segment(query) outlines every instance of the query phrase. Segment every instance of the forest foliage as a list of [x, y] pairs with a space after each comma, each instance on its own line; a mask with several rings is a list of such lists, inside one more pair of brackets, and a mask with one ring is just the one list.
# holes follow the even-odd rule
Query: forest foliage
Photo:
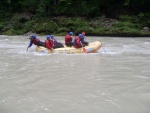
[[[123, 26], [129, 24], [131, 27], [131, 23], [135, 24], [132, 27], [134, 26], [142, 29], [142, 27], [150, 27], [150, 0], [1, 0], [0, 3], [0, 30], [1, 32], [8, 31], [15, 32], [16, 29], [25, 28], [20, 32], [26, 32], [33, 29], [37, 31], [42, 32], [46, 31], [45, 28], [36, 28], [44, 23], [43, 22], [42, 20], [46, 20], [48, 24], [46, 25], [49, 26], [49, 23], [54, 29], [54, 31], [62, 31], [66, 32], [67, 31], [76, 29], [80, 30], [77, 22], [81, 23], [78, 18], [79, 17], [86, 19], [84, 22], [83, 20], [83, 25], [86, 29], [87, 26], [91, 27], [93, 26], [87, 22], [90, 21], [91, 22], [93, 18], [102, 17], [115, 19], [120, 20], [122, 22], [114, 26]], [[60, 24], [59, 19], [56, 17], [63, 17], [61, 16], [68, 18], [69, 16], [70, 25], [75, 24], [76, 28], [69, 28]], [[96, 30], [100, 29], [102, 29], [97, 27], [94, 31], [96, 32]], [[116, 31], [117, 29], [113, 28], [112, 30]], [[142, 24], [137, 24], [137, 23], [141, 22]], [[107, 32], [107, 29], [103, 30]], [[126, 28], [122, 28], [121, 30], [125, 29]], [[75, 18], [75, 21], [72, 20]], [[20, 33], [15, 33], [18, 34], [22, 34]], [[93, 28], [96, 27], [95, 25]]]

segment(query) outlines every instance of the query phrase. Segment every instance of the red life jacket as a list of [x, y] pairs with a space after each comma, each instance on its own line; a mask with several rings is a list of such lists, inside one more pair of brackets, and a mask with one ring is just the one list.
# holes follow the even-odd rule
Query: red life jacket
[[46, 48], [51, 49], [53, 48], [54, 44], [53, 40], [50, 39], [48, 40], [49, 39], [45, 40], [45, 44]]
[[65, 38], [65, 44], [69, 43], [67, 42], [72, 42], [72, 36], [68, 35], [66, 35]]
[[80, 37], [76, 37], [75, 40], [74, 47], [77, 48], [81, 48], [82, 46]]
[[40, 42], [41, 41], [37, 38], [32, 41], [34, 43], [32, 44], [38, 45]]

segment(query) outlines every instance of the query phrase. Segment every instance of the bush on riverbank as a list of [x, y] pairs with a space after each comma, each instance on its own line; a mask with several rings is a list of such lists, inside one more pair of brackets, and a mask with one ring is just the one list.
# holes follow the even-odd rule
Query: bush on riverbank
[[86, 35], [99, 35], [99, 36], [103, 35], [107, 35], [112, 36], [110, 35], [117, 36], [150, 36], [149, 26], [149, 20], [146, 18], [144, 18], [144, 19], [138, 16], [134, 16], [124, 15], [121, 16], [117, 19], [107, 18], [103, 17], [105, 16], [93, 18], [73, 17], [64, 17], [62, 16], [60, 17], [44, 18], [43, 19], [39, 18], [39, 19], [31, 15], [22, 15], [15, 14], [10, 20], [10, 21], [1, 22], [0, 25], [0, 30], [1, 34], [8, 35], [21, 35], [25, 34], [29, 32], [34, 32], [38, 34], [47, 35], [45, 34], [65, 35], [67, 32], [72, 31], [76, 34], [80, 33], [83, 31], [87, 32], [86, 33]]

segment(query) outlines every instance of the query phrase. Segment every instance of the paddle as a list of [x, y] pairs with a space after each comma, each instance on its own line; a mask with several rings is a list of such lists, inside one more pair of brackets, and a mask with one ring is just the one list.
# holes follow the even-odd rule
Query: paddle
[[[106, 52], [104, 48], [102, 47], [103, 45], [101, 47], [104, 51], [105, 52]], [[102, 43], [101, 42], [101, 44], [102, 44]]]
[[106, 52], [104, 48], [102, 47], [104, 51], [105, 52]]
[[[31, 37], [31, 33], [28, 34], [30, 40]], [[29, 47], [29, 45], [26, 50], [27, 53]]]
[[27, 52], [29, 47], [28, 46], [26, 51]]
[[83, 47], [84, 47], [81, 41], [80, 42], [80, 43], [82, 46]]

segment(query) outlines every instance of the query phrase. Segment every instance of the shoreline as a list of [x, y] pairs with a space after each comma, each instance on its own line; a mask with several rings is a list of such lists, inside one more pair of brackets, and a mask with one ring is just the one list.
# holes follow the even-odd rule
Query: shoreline
[[[88, 37], [105, 37], [114, 38], [112, 37], [121, 38], [150, 38], [150, 36], [148, 35], [124, 35], [124, 36], [120, 34], [120, 35], [113, 34], [111, 35], [85, 35]], [[9, 36], [7, 37], [14, 36], [27, 36], [27, 37], [30, 35], [0, 35], [1, 36]], [[65, 35], [56, 35], [54, 34], [55, 37], [65, 37]], [[42, 34], [43, 35], [40, 34], [36, 34], [36, 36], [43, 36], [41, 37], [47, 36]], [[78, 35], [74, 35], [73, 37], [77, 36]]]

